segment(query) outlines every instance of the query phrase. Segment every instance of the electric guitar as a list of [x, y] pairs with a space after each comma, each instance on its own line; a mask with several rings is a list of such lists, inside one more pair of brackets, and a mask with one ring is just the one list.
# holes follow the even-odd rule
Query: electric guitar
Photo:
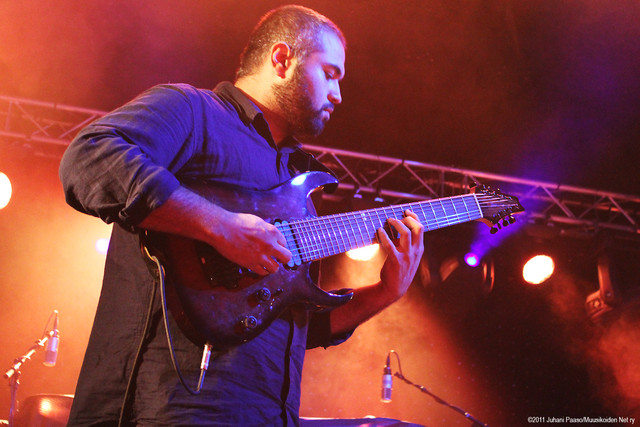
[[352, 294], [342, 295], [328, 293], [316, 286], [309, 274], [309, 264], [314, 261], [377, 242], [375, 231], [385, 226], [388, 218], [403, 219], [405, 209], [413, 211], [427, 231], [475, 220], [482, 220], [491, 226], [502, 223], [506, 225], [514, 221], [512, 214], [525, 210], [516, 198], [494, 191], [482, 190], [469, 194], [325, 216], [313, 216], [308, 208], [310, 194], [318, 188], [338, 182], [330, 175], [323, 172], [307, 172], [269, 190], [260, 191], [203, 182], [184, 184], [189, 188], [210, 201], [230, 211], [254, 214], [275, 225], [285, 238], [293, 259], [275, 273], [265, 276], [260, 276], [225, 259], [211, 247], [199, 241], [163, 233], [147, 232], [142, 242], [147, 253], [155, 256], [160, 260], [167, 279], [167, 303], [178, 325], [196, 343], [210, 342], [214, 349], [221, 350], [246, 342], [259, 334], [289, 306], [301, 303], [320, 309], [328, 309], [343, 305], [351, 299]]

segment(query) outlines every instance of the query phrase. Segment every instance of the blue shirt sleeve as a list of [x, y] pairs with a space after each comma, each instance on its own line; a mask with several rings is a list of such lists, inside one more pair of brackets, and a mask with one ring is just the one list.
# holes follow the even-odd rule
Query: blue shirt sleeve
[[[329, 348], [327, 347], [338, 345], [346, 341], [351, 337], [355, 330], [351, 330], [340, 334], [331, 334], [330, 323], [330, 319], [331, 311], [329, 310], [323, 311], [311, 312], [309, 321], [306, 348], [311, 349], [318, 347]], [[332, 293], [343, 295], [353, 291], [349, 288], [343, 288], [343, 289], [331, 291]]]
[[131, 230], [153, 210], [163, 204], [180, 185], [175, 174], [189, 159], [198, 148], [198, 144], [193, 137], [194, 115], [192, 103], [188, 95], [188, 88], [181, 85], [164, 85], [154, 87], [127, 104], [95, 121], [80, 132], [65, 152], [60, 167], [60, 176], [68, 203], [77, 210], [99, 217], [107, 223], [115, 222]]

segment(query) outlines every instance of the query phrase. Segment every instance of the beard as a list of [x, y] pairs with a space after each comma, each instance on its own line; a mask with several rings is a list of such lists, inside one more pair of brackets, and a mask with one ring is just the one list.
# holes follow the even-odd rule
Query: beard
[[325, 127], [325, 123], [322, 118], [323, 108], [317, 109], [313, 107], [310, 95], [311, 91], [304, 77], [301, 65], [300, 63], [295, 69], [292, 78], [289, 82], [281, 84], [274, 84], [272, 88], [275, 98], [276, 103], [282, 115], [288, 123], [290, 132], [293, 136], [301, 138], [310, 137], [315, 137], [321, 134]]

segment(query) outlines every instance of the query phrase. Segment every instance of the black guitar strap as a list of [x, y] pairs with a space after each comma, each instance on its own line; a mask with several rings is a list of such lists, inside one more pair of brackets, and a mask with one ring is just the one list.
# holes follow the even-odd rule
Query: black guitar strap
[[[327, 173], [337, 179], [338, 179], [334, 172], [319, 161], [311, 154], [298, 147], [296, 150], [289, 155], [289, 167], [292, 174], [295, 175], [306, 172], [313, 171], [318, 171]], [[332, 194], [337, 188], [337, 184], [332, 184], [325, 186], [324, 191]]]

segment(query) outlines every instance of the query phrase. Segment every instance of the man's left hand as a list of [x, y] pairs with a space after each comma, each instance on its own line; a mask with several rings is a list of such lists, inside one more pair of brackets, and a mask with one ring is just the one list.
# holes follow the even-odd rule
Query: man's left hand
[[384, 264], [381, 271], [381, 284], [388, 295], [394, 301], [400, 298], [408, 289], [415, 275], [424, 251], [423, 234], [423, 226], [413, 212], [407, 210], [403, 219], [388, 218], [388, 223], [398, 232], [398, 238], [393, 241], [383, 228], [378, 229], [377, 233], [380, 244], [387, 255], [387, 259]]

